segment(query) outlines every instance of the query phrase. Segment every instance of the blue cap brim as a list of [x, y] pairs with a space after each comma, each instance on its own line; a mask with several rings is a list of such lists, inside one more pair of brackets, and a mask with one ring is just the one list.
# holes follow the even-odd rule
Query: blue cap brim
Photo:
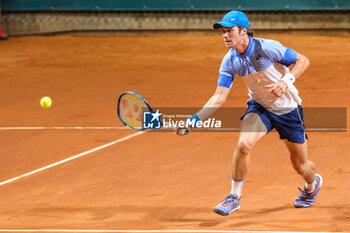
[[225, 22], [223, 21], [219, 22], [217, 22], [213, 24], [213, 28], [216, 29], [220, 29], [221, 27], [222, 26], [230, 28], [236, 26], [237, 24]]

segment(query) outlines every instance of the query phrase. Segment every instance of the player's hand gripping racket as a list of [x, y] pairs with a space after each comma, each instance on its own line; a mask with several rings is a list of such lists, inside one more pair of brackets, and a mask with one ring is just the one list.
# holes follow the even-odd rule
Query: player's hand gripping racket
[[[128, 91], [121, 94], [118, 100], [118, 106], [117, 110], [119, 118], [124, 125], [131, 129], [136, 130], [144, 130], [143, 119], [143, 113], [146, 112], [153, 111], [147, 101], [140, 95], [134, 92]], [[173, 129], [175, 132], [178, 128], [168, 124], [163, 125], [163, 121], [161, 119], [161, 123], [164, 127]], [[186, 135], [188, 134], [188, 130], [183, 128], [183, 134]]]

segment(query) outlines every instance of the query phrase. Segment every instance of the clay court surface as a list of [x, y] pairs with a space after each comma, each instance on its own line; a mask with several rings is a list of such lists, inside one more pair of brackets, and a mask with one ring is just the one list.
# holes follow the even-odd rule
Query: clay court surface
[[[325, 180], [314, 208], [296, 209], [293, 204], [304, 182], [292, 169], [287, 150], [276, 132], [268, 134], [253, 149], [250, 169], [243, 188], [242, 205], [240, 210], [224, 218], [212, 212], [212, 208], [230, 192], [232, 154], [238, 136], [238, 132], [204, 133], [192, 133], [183, 138], [169, 133], [144, 133], [90, 153], [76, 159], [0, 186], [0, 231], [11, 229], [162, 230], [292, 231], [345, 232], [350, 230], [350, 132], [309, 132], [309, 157], [316, 163], [317, 171]], [[6, 129], [2, 127], [123, 127], [116, 114], [116, 100], [121, 93], [128, 90], [140, 93], [154, 106], [177, 107], [201, 107], [215, 91], [219, 66], [227, 50], [219, 34], [197, 34], [131, 34], [109, 35], [67, 35], [27, 37], [15, 37], [0, 43], [0, 182], [4, 181], [136, 133], [128, 129]], [[350, 34], [312, 35], [290, 34], [260, 34], [255, 36], [275, 39], [307, 56], [311, 62], [310, 69], [295, 83], [303, 99], [303, 107], [350, 107]], [[243, 82], [237, 77], [225, 107], [245, 107], [248, 96]], [[42, 96], [51, 96], [54, 105], [49, 109], [42, 109], [38, 103]]]

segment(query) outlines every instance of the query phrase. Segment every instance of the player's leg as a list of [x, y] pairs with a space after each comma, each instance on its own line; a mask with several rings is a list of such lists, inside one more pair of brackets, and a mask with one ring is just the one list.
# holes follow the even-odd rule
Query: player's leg
[[295, 143], [284, 140], [285, 143], [290, 153], [290, 159], [292, 163], [293, 167], [298, 174], [302, 176], [305, 181], [308, 185], [305, 187], [309, 190], [313, 189], [312, 188], [312, 181], [314, 180], [315, 176], [315, 164], [311, 161], [308, 158], [308, 153], [307, 142], [301, 143]]
[[290, 153], [290, 157], [293, 167], [300, 176], [302, 176], [305, 182], [305, 186], [298, 197], [295, 202], [295, 207], [299, 208], [303, 208], [312, 206], [316, 199], [318, 193], [322, 185], [322, 177], [315, 173], [315, 164], [308, 159], [308, 155], [307, 142], [301, 143], [297, 143], [291, 142], [284, 140], [287, 147]]
[[[235, 180], [244, 180], [247, 172], [250, 160], [250, 153], [253, 147], [258, 141], [260, 139], [267, 133], [267, 129], [265, 125], [258, 114], [254, 113], [248, 113], [244, 118], [241, 124], [241, 128], [239, 137], [234, 153], [233, 157], [232, 176]], [[235, 194], [238, 195], [238, 193]]]
[[214, 208], [214, 212], [225, 216], [234, 211], [238, 210], [240, 207], [240, 197], [244, 179], [247, 173], [248, 168], [250, 160], [250, 154], [251, 150], [258, 140], [262, 138], [268, 131], [265, 125], [258, 114], [254, 113], [248, 113], [243, 119], [241, 126], [241, 130], [236, 148], [233, 156], [232, 179], [232, 184], [231, 193], [221, 202]]
[[313, 162], [308, 159], [308, 150], [307, 146], [305, 130], [303, 116], [303, 111], [302, 106], [298, 106], [295, 110], [283, 115], [278, 115], [280, 116], [270, 114], [273, 119], [274, 124], [276, 129], [279, 133], [281, 139], [285, 139], [285, 143], [290, 153], [290, 158], [294, 168], [298, 174], [302, 176], [305, 182], [305, 186], [298, 197], [295, 202], [295, 207], [309, 207], [313, 205], [316, 199], [318, 193], [322, 185], [322, 177], [315, 173], [315, 166]]

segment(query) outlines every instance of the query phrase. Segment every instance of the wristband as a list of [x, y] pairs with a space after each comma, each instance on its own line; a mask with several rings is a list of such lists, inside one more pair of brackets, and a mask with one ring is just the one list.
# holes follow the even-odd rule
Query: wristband
[[[194, 115], [187, 119], [187, 122], [189, 122], [190, 126], [193, 128], [196, 127], [197, 122], [200, 121], [201, 121], [197, 114], [194, 114]], [[194, 119], [194, 124], [191, 124], [193, 121]], [[191, 126], [193, 125], [193, 127]]]
[[287, 73], [282, 77], [281, 81], [285, 82], [286, 83], [289, 88], [291, 84], [292, 85], [295, 81], [295, 78], [293, 74], [289, 73]]

